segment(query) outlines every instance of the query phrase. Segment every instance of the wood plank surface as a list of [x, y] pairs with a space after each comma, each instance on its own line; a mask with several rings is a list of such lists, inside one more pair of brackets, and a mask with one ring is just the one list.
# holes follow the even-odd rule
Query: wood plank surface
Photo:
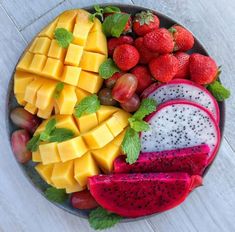
[[[26, 45], [32, 38], [39, 31], [58, 14], [64, 10], [74, 7], [81, 7], [102, 2], [112, 2], [114, 1], [81, 0], [49, 0], [30, 1], [22, 0], [0, 0], [0, 29], [1, 33], [0, 38], [0, 49], [1, 53], [0, 60], [1, 74], [0, 83], [0, 127], [1, 135], [0, 146], [1, 150], [0, 169], [0, 232], [7, 232], [56, 232], [60, 231], [67, 232], [79, 231], [86, 232], [93, 231], [89, 226], [87, 220], [76, 217], [52, 205], [37, 192], [24, 176], [11, 153], [5, 122], [5, 112], [7, 101], [7, 87], [16, 63]], [[125, 223], [121, 223], [108, 231], [120, 232], [141, 231], [150, 232], [231, 232], [235, 231], [235, 207], [235, 125], [234, 121], [235, 111], [235, 99], [233, 93], [231, 97], [227, 102], [227, 112], [225, 136], [221, 149], [210, 171], [205, 178], [203, 186], [195, 190], [183, 204], [173, 210], [141, 220]], [[235, 1], [227, 0], [226, 4], [219, 0], [196, 1], [184, 0], [150, 0], [146, 1], [140, 0], [128, 0], [119, 2], [138, 5], [155, 9], [170, 16], [186, 26], [201, 40], [209, 52], [223, 67], [223, 72], [221, 76], [222, 82], [231, 89], [232, 93], [235, 92], [235, 83], [233, 76], [235, 72], [235, 48], [233, 44], [235, 37], [235, 13]]]

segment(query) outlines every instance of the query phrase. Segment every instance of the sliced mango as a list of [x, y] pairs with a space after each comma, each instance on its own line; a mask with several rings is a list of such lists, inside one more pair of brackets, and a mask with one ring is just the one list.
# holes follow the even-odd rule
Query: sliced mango
[[30, 103], [26, 103], [26, 106], [25, 104], [24, 109], [32, 114], [36, 114], [38, 109], [32, 104]]
[[113, 135], [115, 137], [122, 132], [124, 128], [122, 124], [120, 124], [118, 118], [114, 116], [113, 116], [107, 120], [106, 123], [109, 129]]
[[66, 49], [59, 46], [58, 42], [54, 39], [53, 39], [50, 46], [48, 53], [48, 57], [49, 57], [61, 60], [63, 63], [64, 58], [66, 54]]
[[57, 163], [61, 161], [58, 151], [57, 146], [57, 142], [55, 142], [51, 143], [43, 144], [39, 145], [39, 150], [41, 157], [43, 165], [44, 164], [46, 164]]
[[42, 160], [41, 161], [41, 156], [39, 150], [32, 152], [32, 161], [35, 162], [41, 162]]
[[115, 144], [117, 146], [121, 146], [123, 140], [126, 132], [126, 129], [125, 129], [112, 141], [114, 145]]
[[33, 54], [29, 52], [25, 52], [17, 65], [16, 69], [22, 71], [28, 71], [28, 69], [30, 65], [33, 58], [34, 54]]
[[98, 122], [97, 118], [96, 113], [90, 113], [92, 114], [88, 114], [84, 115], [79, 118], [75, 117], [75, 119], [78, 125], [81, 132], [82, 133], [86, 132], [92, 129], [97, 126], [98, 126]]
[[69, 194], [74, 192], [78, 192], [83, 191], [86, 187], [87, 186], [82, 186], [84, 187], [80, 186], [77, 182], [71, 186], [66, 187], [66, 193]]
[[49, 48], [50, 47], [51, 39], [50, 39], [47, 37], [38, 37], [36, 40], [35, 45], [34, 43], [33, 51], [31, 52], [45, 55], [47, 55]]
[[107, 119], [108, 118], [113, 114], [118, 111], [118, 108], [116, 107], [111, 106], [107, 106], [101, 105], [100, 109], [96, 112], [97, 114], [99, 124], [100, 123]]
[[44, 165], [40, 163], [36, 165], [35, 168], [41, 177], [46, 183], [51, 184], [52, 184], [51, 177], [53, 169], [53, 164]]
[[64, 66], [64, 69], [63, 74], [61, 79], [63, 80], [61, 81], [71, 85], [76, 86], [77, 86], [78, 83], [81, 70], [81, 68], [80, 67], [68, 66]]
[[54, 35], [54, 32], [58, 19], [57, 17], [54, 21], [47, 26], [39, 33], [39, 37], [47, 37], [52, 39]]
[[24, 93], [18, 93], [14, 95], [16, 96], [15, 97], [17, 101], [17, 103], [23, 106], [27, 105], [26, 104], [26, 101], [24, 99]]
[[78, 66], [80, 62], [82, 55], [83, 51], [83, 47], [75, 44], [70, 43], [68, 48], [64, 63], [68, 65]]
[[54, 105], [54, 101], [52, 99], [49, 103], [49, 105], [44, 109], [38, 109], [37, 116], [44, 119], [48, 119], [52, 113]]
[[35, 54], [33, 57], [32, 61], [29, 67], [30, 72], [37, 74], [39, 74], [40, 75], [44, 66], [46, 62], [46, 56], [41, 54]]
[[63, 63], [59, 60], [52, 58], [47, 58], [45, 65], [42, 71], [42, 74], [46, 76], [46, 77], [50, 77], [50, 78], [59, 80], [63, 70]]
[[90, 95], [91, 93], [88, 92], [82, 89], [78, 88], [76, 88], [75, 91], [76, 91], [77, 99], [77, 103], [80, 103], [81, 100], [86, 97]]
[[14, 93], [20, 94], [24, 94], [26, 89], [27, 85], [34, 80], [35, 76], [35, 75], [25, 72], [17, 71], [16, 72], [14, 76]]
[[95, 17], [93, 26], [90, 32], [93, 33], [91, 32], [102, 31], [102, 24], [98, 18], [96, 18]]
[[126, 128], [124, 127], [128, 126], [129, 122], [128, 121], [129, 117], [131, 117], [131, 114], [124, 111], [124, 110], [121, 110], [117, 111], [117, 112], [113, 114], [113, 118], [114, 116], [118, 121], [121, 127]]

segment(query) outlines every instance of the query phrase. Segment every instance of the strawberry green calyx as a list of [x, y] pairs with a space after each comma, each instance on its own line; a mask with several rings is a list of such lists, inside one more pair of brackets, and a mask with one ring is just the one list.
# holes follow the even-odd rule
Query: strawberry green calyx
[[141, 12], [136, 14], [135, 17], [134, 21], [139, 22], [141, 26], [145, 24], [149, 25], [151, 23], [149, 22], [154, 22], [154, 15], [149, 11], [141, 11]]
[[176, 34], [177, 30], [173, 27], [169, 28], [168, 30], [173, 36], [175, 32]]

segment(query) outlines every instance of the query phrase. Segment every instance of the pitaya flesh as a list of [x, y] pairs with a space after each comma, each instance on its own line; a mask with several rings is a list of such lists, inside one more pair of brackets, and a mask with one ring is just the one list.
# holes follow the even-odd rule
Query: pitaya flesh
[[141, 152], [156, 152], [181, 148], [185, 148], [194, 146], [198, 145], [207, 144], [210, 149], [208, 156], [208, 163], [209, 165], [214, 158], [218, 149], [220, 141], [220, 131], [218, 126], [214, 118], [209, 111], [205, 108], [193, 102], [184, 100], [177, 100], [164, 103], [159, 106], [156, 111], [149, 115], [145, 120], [149, 123], [150, 127], [148, 131], [141, 133]]
[[109, 211], [125, 217], [131, 217], [131, 218], [148, 215], [170, 209], [178, 205], [185, 200], [185, 199], [191, 191], [202, 183], [202, 178], [197, 175], [191, 176], [186, 173], [138, 173], [136, 174], [120, 174], [100, 175], [89, 177], [89, 187], [91, 193], [95, 199], [101, 206]]
[[208, 90], [204, 87], [189, 80], [181, 79], [175, 79], [166, 84], [157, 84], [155, 83], [149, 87], [143, 92], [142, 97], [144, 98], [148, 97], [156, 100], [158, 104], [161, 104], [170, 100], [174, 100], [178, 99], [185, 100], [189, 100], [199, 104], [208, 109], [214, 117], [217, 123], [219, 123], [219, 117], [220, 119], [218, 103]]
[[125, 162], [126, 156], [118, 156], [114, 162], [114, 173], [140, 173], [163, 172], [185, 172], [191, 175], [202, 175], [205, 168], [207, 164], [207, 160], [210, 149], [207, 145], [194, 146], [194, 147], [178, 149], [165, 151], [140, 153], [138, 159], [135, 163], [131, 165]]

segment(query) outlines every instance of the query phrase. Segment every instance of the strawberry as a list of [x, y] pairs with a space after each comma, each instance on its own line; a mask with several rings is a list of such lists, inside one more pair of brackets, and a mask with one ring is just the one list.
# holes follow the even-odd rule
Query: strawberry
[[191, 32], [186, 29], [183, 27], [178, 25], [174, 25], [168, 30], [171, 32], [175, 42], [174, 51], [186, 51], [192, 48], [194, 44], [194, 38]]
[[179, 67], [179, 62], [176, 57], [171, 54], [165, 54], [151, 60], [149, 64], [150, 71], [152, 75], [153, 75], [155, 79], [161, 82], [168, 82], [173, 79], [177, 72]]
[[141, 12], [136, 14], [134, 19], [133, 22], [133, 29], [136, 34], [140, 36], [143, 36], [149, 32], [153, 31], [155, 29], [159, 28], [159, 26], [160, 22], [158, 17], [149, 11], [141, 11]]
[[115, 73], [109, 78], [105, 80], [105, 83], [106, 87], [112, 89], [114, 86], [116, 82], [123, 74], [124, 73], [118, 72]]
[[148, 64], [150, 60], [154, 57], [157, 57], [158, 55], [158, 53], [155, 53], [150, 50], [144, 46], [143, 41], [143, 37], [140, 37], [135, 40], [134, 44], [138, 51], [139, 51], [140, 57], [139, 63], [142, 64]]
[[128, 44], [124, 44], [116, 47], [113, 54], [113, 59], [116, 64], [121, 70], [126, 71], [132, 68], [138, 63], [139, 59], [140, 56], [138, 50], [133, 46]]
[[132, 37], [130, 36], [121, 36], [118, 38], [112, 38], [108, 40], [108, 52], [109, 56], [112, 56], [115, 48], [119, 45], [124, 44], [133, 44], [134, 41]]
[[203, 84], [202, 85], [211, 83], [217, 78], [218, 74], [218, 68], [215, 61], [211, 58], [212, 57], [202, 55], [197, 53], [195, 53], [190, 56], [189, 63], [190, 74], [191, 80], [199, 84]]
[[157, 52], [161, 54], [170, 53], [172, 52], [174, 47], [174, 43], [173, 38], [171, 34], [167, 29], [163, 28], [160, 28], [148, 33], [144, 36], [144, 45], [149, 49], [152, 51]]
[[179, 68], [177, 73], [174, 77], [174, 79], [176, 78], [180, 78], [185, 79], [189, 77], [189, 61], [190, 55], [186, 53], [182, 52], [177, 52], [176, 54], [175, 52], [175, 57], [178, 59], [179, 63]]
[[138, 81], [138, 83], [136, 91], [137, 94], [141, 94], [143, 91], [145, 89], [151, 84], [153, 83], [153, 80], [149, 71], [147, 67], [146, 66], [138, 65], [131, 70], [131, 73], [135, 75]]

